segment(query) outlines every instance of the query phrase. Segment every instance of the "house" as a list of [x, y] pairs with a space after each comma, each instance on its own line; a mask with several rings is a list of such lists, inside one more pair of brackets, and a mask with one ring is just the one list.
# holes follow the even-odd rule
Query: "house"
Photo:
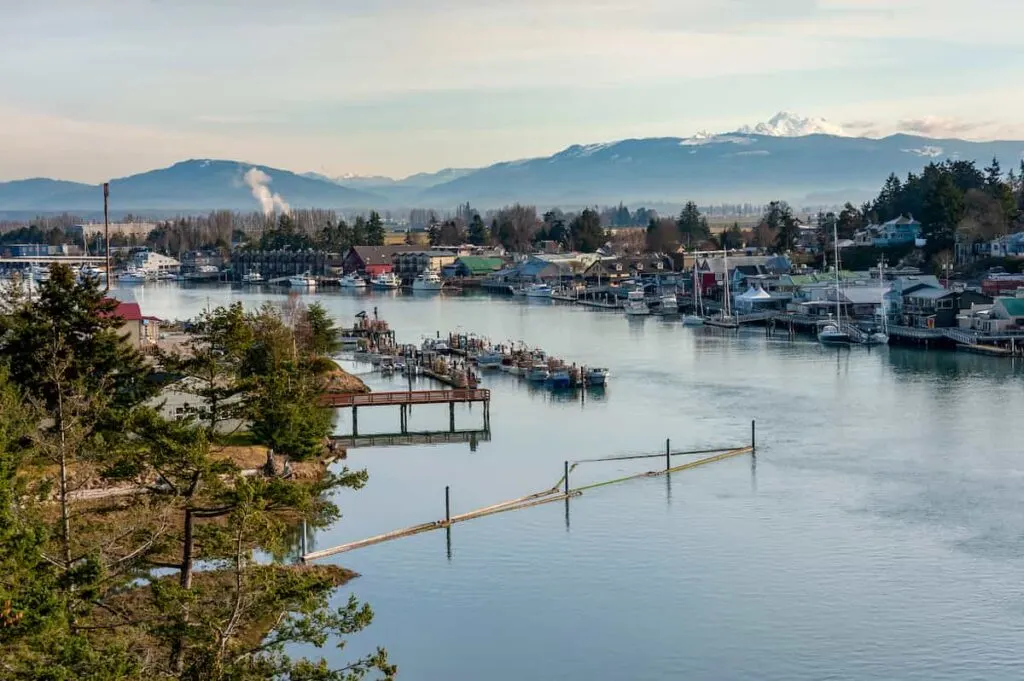
[[467, 256], [462, 256], [450, 265], [444, 267], [442, 271], [446, 278], [458, 277], [463, 278], [481, 278], [501, 270], [505, 263], [504, 259], [499, 257]]
[[673, 272], [673, 263], [670, 257], [659, 254], [649, 254], [641, 256], [626, 256], [603, 258], [596, 261], [584, 270], [583, 275], [588, 282], [595, 282], [599, 280], [609, 282], [629, 278], [667, 274]]
[[177, 259], [147, 250], [143, 250], [132, 253], [131, 262], [134, 267], [145, 270], [149, 272], [161, 273], [165, 272], [176, 273], [180, 272], [180, 263]]
[[442, 268], [455, 262], [457, 257], [454, 253], [444, 250], [411, 250], [396, 252], [393, 256], [393, 271], [402, 279], [412, 279], [424, 271], [429, 270], [440, 272]]
[[118, 317], [123, 321], [118, 331], [119, 335], [127, 336], [127, 342], [133, 347], [138, 349], [155, 344], [159, 338], [160, 328], [160, 319], [143, 315], [139, 303], [131, 302], [117, 301], [117, 306], [109, 316]]
[[970, 309], [963, 312], [958, 318], [960, 328], [972, 329], [984, 333], [994, 334], [1007, 333], [1024, 333], [1024, 297], [1000, 297], [994, 299], [991, 305], [973, 305]]
[[572, 270], [565, 264], [557, 262], [551, 262], [535, 257], [531, 257], [525, 260], [503, 269], [487, 277], [484, 283], [484, 287], [497, 287], [520, 286], [531, 283], [547, 282], [552, 283], [559, 281], [563, 278], [572, 277]]
[[[139, 242], [144, 241], [153, 230], [157, 229], [158, 225], [154, 223], [144, 222], [126, 222], [122, 223], [109, 223], [109, 233], [111, 237], [120, 236], [129, 239], [134, 237]], [[107, 228], [103, 223], [73, 224], [66, 232], [80, 239], [88, 239], [96, 235], [103, 236]]]
[[982, 245], [988, 247], [988, 252], [983, 254], [989, 257], [1001, 258], [1014, 257], [1024, 257], [1024, 232], [1019, 232], [1013, 234], [1007, 235]]
[[921, 238], [922, 230], [922, 225], [911, 216], [900, 216], [879, 225], [868, 226], [867, 230], [874, 233], [873, 245], [877, 247], [884, 247], [916, 243], [917, 239]]
[[342, 269], [345, 274], [356, 272], [370, 276], [393, 271], [395, 254], [421, 250], [421, 247], [406, 245], [390, 245], [388, 246], [354, 246], [350, 248], [342, 261]]
[[971, 291], [955, 291], [947, 289], [941, 285], [935, 276], [927, 276], [902, 278], [894, 281], [892, 289], [886, 294], [886, 307], [890, 318], [898, 325], [920, 328], [950, 328], [959, 326], [958, 317], [962, 310], [969, 310], [976, 305], [992, 304], [992, 298], [982, 293]]

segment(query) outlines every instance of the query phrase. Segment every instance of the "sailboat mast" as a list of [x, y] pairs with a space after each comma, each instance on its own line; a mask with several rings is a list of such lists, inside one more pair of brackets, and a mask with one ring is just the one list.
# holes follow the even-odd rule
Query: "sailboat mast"
[[837, 323], [841, 327], [841, 309], [839, 288], [840, 284], [839, 277], [839, 257], [837, 231], [837, 226], [835, 221], [833, 225], [834, 233], [834, 252], [835, 260], [834, 264], [835, 274], [836, 296], [836, 315]]

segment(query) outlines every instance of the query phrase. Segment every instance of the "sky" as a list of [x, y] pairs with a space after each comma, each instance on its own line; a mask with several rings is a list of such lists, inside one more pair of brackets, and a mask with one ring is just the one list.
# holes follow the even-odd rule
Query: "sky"
[[1020, 37], [1024, 8], [1022, 0], [479, 0], [0, 0], [0, 180], [40, 176], [94, 182], [170, 165], [186, 158], [222, 158], [321, 173], [400, 176], [448, 167], [476, 167], [499, 161], [550, 154], [572, 144], [654, 136], [687, 136], [701, 130], [723, 132], [766, 119], [781, 109], [829, 119], [854, 134], [878, 136], [898, 131], [973, 139], [1024, 139], [1024, 48]]

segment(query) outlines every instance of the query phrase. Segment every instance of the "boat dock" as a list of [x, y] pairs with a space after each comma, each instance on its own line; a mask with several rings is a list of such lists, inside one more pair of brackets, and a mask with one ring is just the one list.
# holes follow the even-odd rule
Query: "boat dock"
[[385, 406], [399, 406], [400, 418], [400, 434], [408, 434], [408, 416], [410, 408], [414, 405], [449, 404], [449, 433], [455, 433], [455, 405], [459, 403], [483, 403], [483, 430], [490, 431], [490, 390], [474, 388], [470, 389], [411, 391], [398, 391], [367, 393], [326, 393], [321, 396], [321, 405], [330, 408], [352, 408], [353, 437], [358, 437], [358, 409], [362, 407]]

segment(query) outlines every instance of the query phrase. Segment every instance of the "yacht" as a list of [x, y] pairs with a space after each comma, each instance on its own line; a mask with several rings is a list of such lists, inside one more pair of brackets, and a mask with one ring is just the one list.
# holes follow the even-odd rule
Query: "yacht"
[[414, 291], [440, 291], [443, 286], [443, 280], [437, 272], [433, 270], [427, 269], [420, 273], [413, 282], [412, 287]]
[[704, 313], [701, 288], [702, 288], [696, 263], [694, 263], [693, 270], [693, 294], [694, 314], [685, 314], [682, 318], [683, 325], [692, 327], [703, 326], [704, 322]]
[[297, 288], [312, 288], [316, 287], [316, 280], [308, 272], [303, 274], [291, 276], [287, 279], [289, 286]]
[[258, 272], [249, 272], [243, 275], [242, 280], [242, 284], [260, 284], [264, 282], [264, 278], [263, 278], [261, 273], [257, 271]]
[[525, 289], [525, 295], [530, 298], [551, 298], [553, 294], [553, 290], [549, 285], [542, 283], [533, 283]]
[[385, 272], [377, 275], [371, 279], [371, 284], [373, 288], [378, 289], [391, 290], [400, 288], [401, 283], [398, 277], [393, 272]]
[[367, 281], [354, 272], [344, 276], [339, 279], [339, 286], [342, 288], [359, 289], [363, 289], [367, 287]]
[[628, 293], [626, 302], [624, 306], [624, 311], [627, 316], [635, 316], [650, 315], [650, 310], [645, 300], [643, 289], [636, 289]]
[[605, 368], [588, 368], [585, 373], [585, 380], [587, 385], [592, 386], [605, 386], [609, 375], [609, 370]]
[[119, 283], [142, 283], [148, 281], [149, 277], [146, 271], [130, 266], [117, 276]]

